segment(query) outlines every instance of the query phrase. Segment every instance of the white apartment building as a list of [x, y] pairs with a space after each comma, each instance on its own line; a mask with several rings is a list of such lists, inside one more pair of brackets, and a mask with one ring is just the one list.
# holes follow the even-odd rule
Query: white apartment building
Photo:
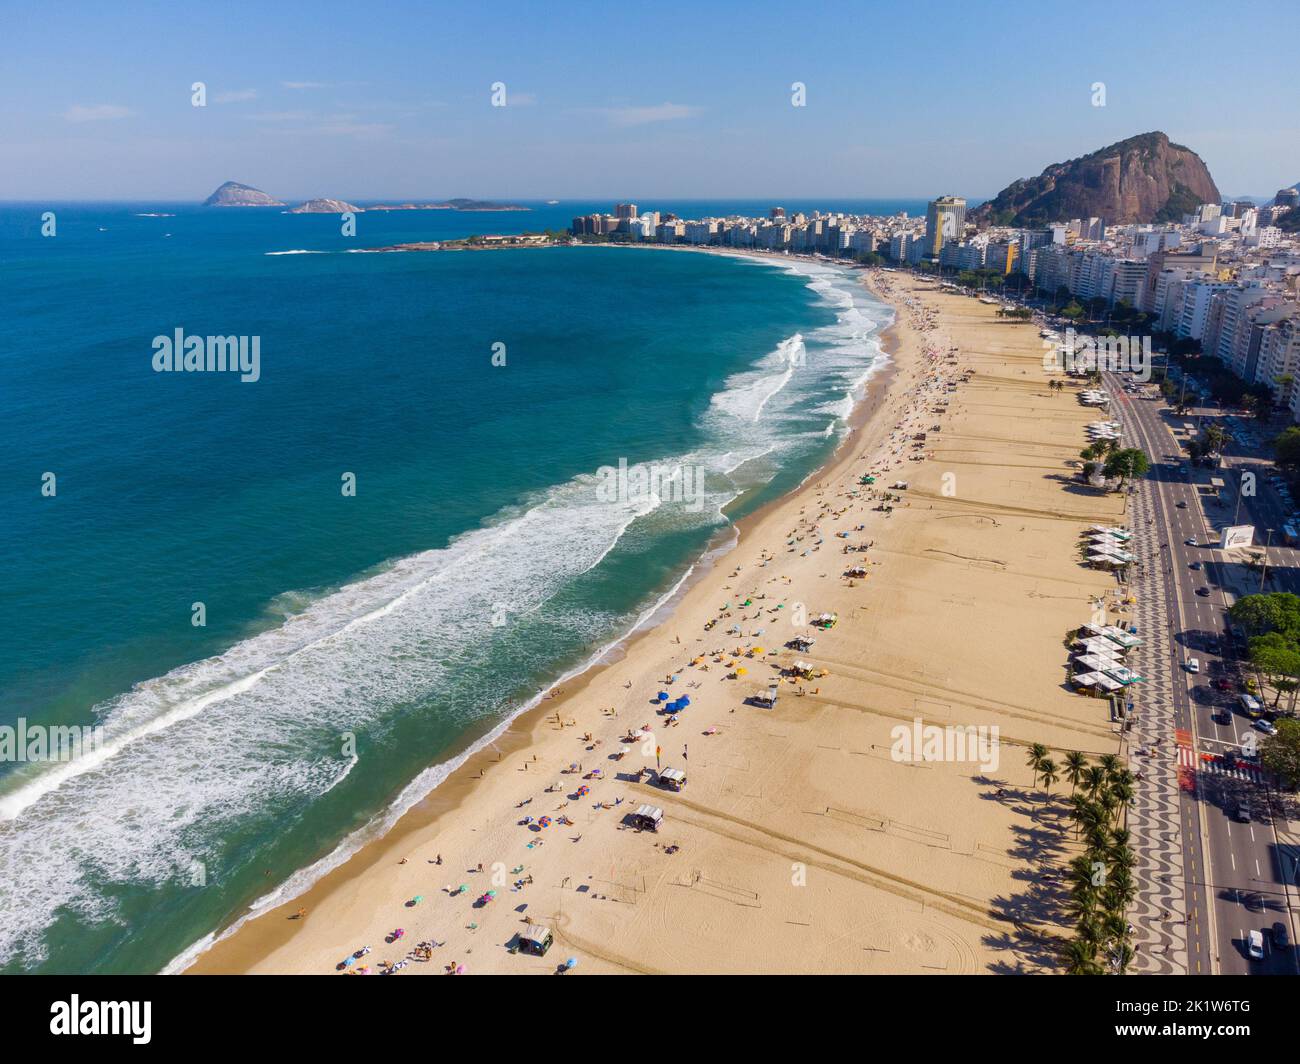
[[1201, 339], [1204, 334], [1213, 296], [1233, 286], [1228, 282], [1193, 280], [1186, 283], [1181, 293], [1181, 308], [1173, 331], [1180, 338]]

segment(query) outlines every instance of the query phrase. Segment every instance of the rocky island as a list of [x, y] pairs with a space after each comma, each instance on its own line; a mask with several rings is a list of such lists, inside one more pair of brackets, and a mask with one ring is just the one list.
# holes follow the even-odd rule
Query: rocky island
[[326, 198], [316, 198], [304, 202], [288, 211], [287, 213], [299, 214], [318, 213], [340, 214], [350, 212], [355, 213], [365, 210], [344, 201]]
[[466, 212], [480, 211], [484, 212], [499, 211], [527, 211], [531, 208], [513, 204], [501, 204], [492, 202], [462, 198], [454, 198], [449, 200], [435, 203], [409, 203], [390, 205], [377, 205], [365, 209], [373, 211], [418, 210], [450, 210]]
[[204, 207], [261, 207], [286, 206], [280, 201], [275, 199], [259, 189], [235, 181], [227, 181], [203, 202]]

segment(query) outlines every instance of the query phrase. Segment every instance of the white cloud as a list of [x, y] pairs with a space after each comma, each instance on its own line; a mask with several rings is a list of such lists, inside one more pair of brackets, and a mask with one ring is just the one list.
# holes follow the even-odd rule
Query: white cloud
[[605, 114], [614, 126], [632, 126], [691, 118], [701, 113], [701, 108], [693, 106], [667, 102], [658, 105], [639, 107], [602, 108], [601, 113]]
[[62, 114], [64, 119], [71, 122], [85, 122], [122, 119], [130, 116], [134, 113], [128, 108], [120, 105], [104, 104], [86, 106], [78, 104], [70, 107]]
[[249, 89], [235, 90], [222, 92], [214, 95], [213, 102], [217, 104], [221, 104], [252, 101], [257, 98], [258, 94], [257, 89]]
[[515, 93], [507, 91], [506, 101], [508, 106], [533, 106], [537, 104], [538, 100], [536, 94], [529, 92], [523, 92]]
[[283, 81], [281, 83], [285, 88], [296, 91], [327, 88], [326, 83], [310, 81]]

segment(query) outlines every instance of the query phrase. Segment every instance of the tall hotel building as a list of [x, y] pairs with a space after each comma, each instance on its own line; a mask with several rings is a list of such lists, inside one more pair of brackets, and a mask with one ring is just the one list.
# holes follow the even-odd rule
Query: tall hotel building
[[927, 210], [927, 226], [925, 240], [925, 256], [937, 258], [945, 242], [961, 240], [964, 234], [966, 211], [966, 202], [964, 198], [945, 196], [929, 202]]

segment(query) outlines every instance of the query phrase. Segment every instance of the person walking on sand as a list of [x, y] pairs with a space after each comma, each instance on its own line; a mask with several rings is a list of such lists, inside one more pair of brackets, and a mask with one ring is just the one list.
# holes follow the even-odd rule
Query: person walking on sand
[[683, 753], [682, 755], [684, 760], [688, 760], [688, 748], [686, 744], [684, 744], [683, 749]]

